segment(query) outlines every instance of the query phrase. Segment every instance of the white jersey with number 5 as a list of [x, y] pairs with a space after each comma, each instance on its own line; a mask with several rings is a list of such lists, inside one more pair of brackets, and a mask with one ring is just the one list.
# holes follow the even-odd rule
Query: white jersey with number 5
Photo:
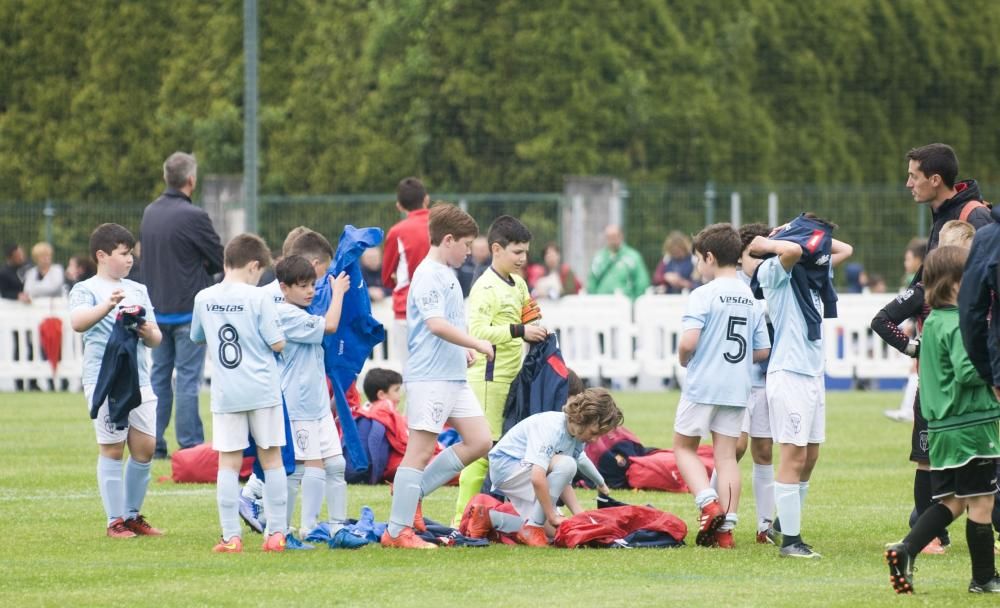
[[763, 313], [755, 306], [755, 301], [749, 288], [740, 278], [727, 278], [716, 279], [692, 291], [689, 298], [686, 312], [682, 320], [683, 331], [697, 329], [702, 330], [695, 352], [687, 366], [687, 375], [683, 391], [684, 398], [693, 403], [745, 407], [748, 403], [752, 380], [752, 350], [769, 348], [770, 344]]
[[200, 291], [195, 297], [190, 339], [196, 342], [206, 342], [212, 363], [211, 411], [215, 413], [232, 413], [281, 405], [280, 379], [279, 366], [269, 345], [285, 340], [273, 299], [265, 290], [244, 283], [224, 282]]

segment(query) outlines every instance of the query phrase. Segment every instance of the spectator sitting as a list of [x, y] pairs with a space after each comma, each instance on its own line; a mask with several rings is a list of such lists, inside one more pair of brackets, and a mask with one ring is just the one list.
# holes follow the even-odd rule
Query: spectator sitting
[[391, 295], [391, 290], [387, 289], [383, 286], [381, 275], [382, 269], [382, 252], [380, 247], [371, 247], [364, 250], [360, 258], [360, 264], [363, 277], [368, 287], [369, 295], [371, 302], [375, 302], [380, 301]]
[[663, 244], [663, 257], [653, 273], [653, 284], [655, 293], [678, 294], [692, 290], [700, 284], [695, 279], [695, 265], [692, 253], [692, 244], [690, 238], [682, 232], [676, 230], [669, 233]]
[[488, 242], [485, 236], [479, 236], [473, 240], [471, 247], [471, 255], [467, 257], [462, 266], [455, 270], [461, 287], [463, 291], [463, 296], [467, 298], [472, 286], [482, 273], [490, 266], [491, 260], [491, 254]]
[[887, 285], [883, 276], [878, 274], [874, 274], [870, 276], [868, 290], [869, 293], [878, 294], [886, 293], [887, 289]]
[[0, 298], [30, 302], [29, 296], [24, 292], [24, 277], [26, 269], [26, 264], [24, 250], [17, 243], [9, 243], [4, 248], [6, 263], [0, 271]]
[[88, 256], [82, 255], [74, 255], [69, 260], [65, 272], [65, 285], [67, 292], [77, 283], [88, 279], [96, 275], [96, 269], [93, 263]]
[[850, 263], [845, 267], [845, 271], [847, 283], [847, 288], [846, 292], [856, 294], [864, 293], [867, 287], [868, 278], [861, 263]]
[[[561, 253], [557, 244], [553, 242], [546, 245], [543, 251], [544, 266], [542, 268], [544, 274], [533, 281], [532, 297], [539, 298], [557, 299], [564, 295], [574, 295], [578, 293], [581, 285], [568, 265], [561, 262]], [[532, 273], [531, 268], [528, 275]]]
[[53, 255], [53, 248], [48, 242], [39, 242], [32, 247], [31, 256], [35, 266], [27, 270], [24, 279], [24, 291], [29, 298], [56, 297], [63, 295], [64, 271], [61, 265], [52, 263]]
[[649, 286], [649, 277], [647, 269], [639, 252], [625, 244], [622, 229], [618, 226], [613, 224], [606, 227], [605, 234], [607, 246], [596, 253], [591, 265], [587, 286], [588, 292], [595, 295], [620, 293], [634, 300], [644, 293]]

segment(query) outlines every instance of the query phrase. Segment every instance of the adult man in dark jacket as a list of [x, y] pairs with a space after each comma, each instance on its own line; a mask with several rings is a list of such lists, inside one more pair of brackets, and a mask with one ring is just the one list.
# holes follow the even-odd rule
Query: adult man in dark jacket
[[161, 346], [153, 351], [151, 382], [157, 398], [157, 429], [155, 457], [164, 458], [168, 455], [164, 435], [170, 420], [174, 396], [171, 379], [176, 367], [176, 395], [177, 399], [176, 436], [181, 449], [204, 443], [204, 432], [198, 409], [198, 398], [205, 357], [205, 346], [193, 343], [189, 336], [194, 297], [200, 290], [214, 283], [213, 275], [223, 270], [223, 246], [206, 212], [192, 204], [191, 196], [197, 184], [197, 163], [193, 155], [175, 151], [164, 163], [163, 173], [167, 188], [162, 195], [145, 208], [140, 229], [143, 259], [143, 280], [147, 286], [157, 322], [163, 334]]

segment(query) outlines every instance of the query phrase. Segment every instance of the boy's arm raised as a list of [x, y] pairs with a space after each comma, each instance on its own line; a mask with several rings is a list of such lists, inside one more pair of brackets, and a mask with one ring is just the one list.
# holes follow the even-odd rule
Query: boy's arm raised
[[331, 301], [325, 316], [325, 326], [324, 333], [329, 334], [334, 333], [338, 330], [342, 309], [344, 296], [350, 286], [350, 279], [345, 272], [341, 272], [335, 279], [331, 274], [328, 278], [332, 293]]
[[94, 326], [117, 306], [125, 298], [125, 292], [121, 289], [115, 289], [106, 301], [100, 302], [89, 308], [79, 308], [72, 311], [70, 317], [71, 325], [74, 331], [83, 333]]
[[836, 267], [848, 259], [853, 253], [853, 247], [846, 243], [832, 238], [831, 255], [831, 265]]
[[749, 246], [750, 254], [758, 257], [768, 254], [774, 254], [778, 256], [781, 265], [786, 272], [790, 271], [802, 256], [802, 247], [790, 241], [774, 240], [761, 236], [756, 236]]

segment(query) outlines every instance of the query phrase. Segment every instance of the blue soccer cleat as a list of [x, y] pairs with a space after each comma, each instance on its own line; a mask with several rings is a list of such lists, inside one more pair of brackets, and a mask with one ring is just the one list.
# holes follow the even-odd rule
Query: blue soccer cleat
[[316, 549], [314, 545], [301, 541], [293, 534], [289, 533], [285, 539], [285, 550], [311, 550]]
[[239, 503], [239, 515], [246, 523], [250, 529], [257, 533], [262, 534], [265, 527], [264, 523], [261, 519], [261, 509], [257, 501], [247, 497], [241, 496]]
[[329, 525], [327, 522], [321, 522], [315, 528], [304, 535], [304, 541], [312, 543], [327, 543], [331, 541], [332, 537]]
[[366, 536], [357, 534], [345, 528], [340, 528], [328, 542], [329, 549], [357, 549], [371, 543]]

